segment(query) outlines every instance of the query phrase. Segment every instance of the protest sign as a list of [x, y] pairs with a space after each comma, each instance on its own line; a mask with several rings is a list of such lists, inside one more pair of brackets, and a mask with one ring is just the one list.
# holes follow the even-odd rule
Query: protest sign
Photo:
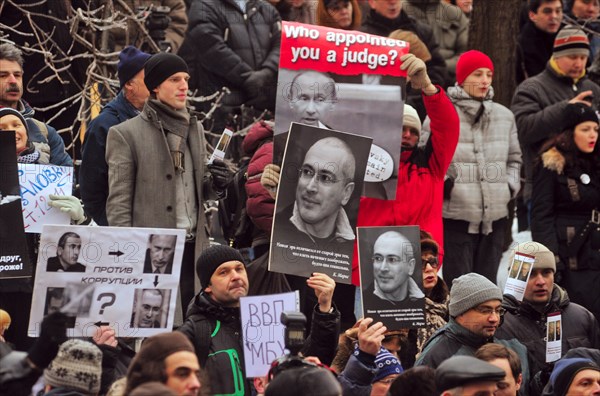
[[323, 272], [339, 283], [351, 284], [351, 266], [355, 236], [355, 228], [366, 163], [371, 145], [371, 138], [296, 123], [292, 123], [280, 178], [272, 230], [269, 266], [270, 271], [309, 277], [314, 272]]
[[72, 318], [69, 324], [68, 335], [74, 337], [91, 337], [98, 325], [107, 324], [114, 328], [118, 337], [146, 337], [172, 329], [186, 230], [170, 229], [44, 225], [42, 232], [36, 272], [36, 278], [28, 332], [31, 337], [39, 336], [39, 326], [44, 316], [55, 311], [63, 312]]
[[425, 326], [425, 296], [422, 290], [423, 281], [420, 242], [420, 232], [418, 226], [400, 226], [396, 227], [358, 227], [358, 245], [363, 317], [372, 317], [374, 322], [381, 321], [390, 331], [402, 328], [416, 328]]
[[49, 206], [49, 195], [72, 195], [73, 175], [73, 168], [53, 165], [25, 164], [18, 164], [18, 172], [21, 191], [25, 232], [30, 233], [41, 233], [44, 224], [62, 224], [66, 225], [70, 223], [70, 216], [66, 213], [62, 212], [58, 209]]
[[16, 140], [15, 131], [1, 131], [0, 136], [0, 278], [17, 278], [30, 277], [32, 273], [32, 268], [27, 251], [27, 244], [25, 236], [22, 213], [21, 197], [19, 191], [19, 183], [17, 171]]
[[354, 31], [348, 31], [283, 21], [280, 66], [276, 104], [274, 151], [274, 163], [280, 164], [290, 123], [294, 122], [372, 137], [373, 143], [367, 169], [363, 195], [374, 198], [395, 199], [400, 152], [403, 109], [405, 94], [406, 73], [400, 70], [400, 57], [408, 52], [408, 44], [402, 41]]
[[241, 319], [243, 334], [245, 369], [246, 377], [261, 377], [267, 375], [272, 361], [285, 354], [285, 344], [284, 333], [285, 327], [280, 320], [282, 312], [299, 310], [299, 297], [297, 291], [287, 293], [245, 297], [240, 298]]
[[516, 252], [512, 263], [510, 263], [509, 273], [504, 290], [504, 294], [509, 294], [514, 296], [518, 301], [522, 301], [524, 297], [524, 293], [536, 257], [519, 252]]

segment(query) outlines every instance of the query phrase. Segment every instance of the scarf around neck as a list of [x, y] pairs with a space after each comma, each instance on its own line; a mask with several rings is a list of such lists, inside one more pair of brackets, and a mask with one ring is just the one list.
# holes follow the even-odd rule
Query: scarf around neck
[[156, 112], [166, 134], [167, 143], [171, 154], [175, 170], [181, 172], [185, 172], [184, 163], [184, 155], [187, 143], [190, 120], [190, 116], [186, 109], [176, 110], [170, 107], [157, 99], [148, 99], [147, 104]]

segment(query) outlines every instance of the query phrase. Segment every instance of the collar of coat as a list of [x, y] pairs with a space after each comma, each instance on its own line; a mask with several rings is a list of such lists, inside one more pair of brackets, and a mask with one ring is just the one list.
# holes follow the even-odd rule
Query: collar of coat
[[548, 150], [542, 154], [542, 162], [544, 167], [557, 173], [562, 176], [566, 163], [566, 160], [564, 156], [556, 147], [553, 147]]

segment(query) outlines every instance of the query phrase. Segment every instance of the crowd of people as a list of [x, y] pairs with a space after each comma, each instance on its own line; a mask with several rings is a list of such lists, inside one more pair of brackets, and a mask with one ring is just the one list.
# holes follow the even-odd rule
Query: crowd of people
[[[161, 53], [147, 53], [135, 26], [109, 33], [118, 54], [118, 93], [87, 126], [74, 194], [51, 195], [48, 205], [68, 214], [73, 225], [96, 227], [141, 227], [185, 230], [174, 327], [137, 342], [100, 323], [91, 338], [67, 338], [72, 316], [49, 303], [37, 339], [27, 337], [35, 278], [0, 279], [0, 395], [388, 395], [433, 396], [600, 395], [600, 183], [599, 130], [600, 0], [523, 0], [515, 66], [517, 87], [509, 109], [493, 101], [495, 77], [492, 58], [468, 47], [472, 0], [160, 0], [170, 19]], [[349, 224], [346, 205], [355, 191], [356, 160], [351, 145], [336, 137], [325, 137], [309, 147], [301, 161], [293, 204], [274, 210], [283, 169], [274, 163], [274, 120], [277, 91], [282, 20], [391, 37], [410, 42], [410, 53], [400, 58], [407, 83], [402, 125], [389, 132], [402, 136], [395, 199], [359, 197], [357, 227], [420, 226], [420, 259], [404, 251], [411, 242], [401, 232], [386, 230], [373, 241], [373, 283], [360, 284], [356, 233]], [[37, 118], [25, 91], [27, 53], [1, 35], [0, 42], [0, 131], [14, 131], [17, 163], [74, 166], [57, 129]], [[253, 379], [245, 374], [241, 297], [297, 290], [307, 333], [303, 342], [272, 362], [269, 372]], [[314, 272], [309, 278], [267, 271], [274, 216], [284, 216], [286, 231], [314, 244], [354, 249], [351, 285], [337, 283], [326, 273]], [[294, 77], [289, 106], [300, 123], [325, 129], [338, 97], [335, 76], [306, 69]], [[212, 243], [205, 205], [233, 194], [244, 198], [235, 228], [250, 230], [250, 238], [227, 245]], [[400, 302], [424, 300], [425, 325], [415, 328], [394, 327], [360, 315], [361, 298], [392, 309]], [[205, 127], [217, 133], [240, 117], [262, 118], [249, 128], [242, 144], [243, 158], [211, 159]], [[519, 217], [531, 230], [532, 241], [510, 246], [510, 264], [526, 256], [528, 263], [509, 266], [509, 277], [520, 283], [522, 298], [500, 289], [497, 276], [516, 202]], [[140, 289], [132, 316], [124, 319], [134, 327], [154, 329], [166, 327], [161, 311], [166, 298], [160, 289]], [[153, 234], [148, 239], [143, 273], [162, 275], [173, 273], [176, 236]], [[83, 238], [76, 232], [65, 232], [58, 241], [55, 257], [47, 259], [47, 272], [86, 272], [79, 259]], [[227, 86], [216, 109], [188, 102], [190, 90], [208, 96]], [[29, 233], [25, 239], [32, 266], [37, 262], [39, 235]], [[245, 169], [241, 192], [231, 161]], [[329, 98], [317, 95], [313, 85], [334, 87]], [[397, 85], [402, 79], [383, 75], [376, 84]], [[336, 162], [335, 170], [325, 174], [319, 164]], [[15, 202], [15, 198], [0, 196], [0, 204]], [[199, 122], [199, 111], [211, 116]], [[148, 4], [131, 0], [129, 7]]]

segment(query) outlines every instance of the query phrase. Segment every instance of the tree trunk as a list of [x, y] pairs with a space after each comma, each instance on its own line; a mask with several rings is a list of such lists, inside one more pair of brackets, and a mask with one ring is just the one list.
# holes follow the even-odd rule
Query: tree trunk
[[516, 85], [515, 80], [516, 45], [519, 28], [519, 20], [523, 0], [474, 0], [469, 32], [469, 47], [483, 52], [491, 58], [494, 64], [494, 71], [493, 86], [495, 94], [493, 100], [509, 108]]

